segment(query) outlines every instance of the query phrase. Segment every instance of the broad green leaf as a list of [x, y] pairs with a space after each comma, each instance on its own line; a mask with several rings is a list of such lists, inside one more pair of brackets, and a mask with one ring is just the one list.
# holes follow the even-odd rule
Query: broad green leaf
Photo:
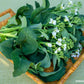
[[55, 71], [56, 63], [57, 63], [57, 59], [58, 59], [56, 55], [53, 55], [53, 66]]
[[34, 32], [28, 29], [29, 28], [24, 28], [24, 30], [23, 28], [19, 34], [18, 38], [17, 38], [16, 42], [17, 46], [18, 44], [23, 47], [21, 47], [21, 48], [24, 54], [27, 55], [34, 53], [37, 49], [38, 48], [38, 44], [35, 37], [35, 34], [32, 33]]
[[42, 7], [47, 8], [49, 8], [50, 5], [49, 0], [41, 0], [43, 1], [42, 6]]
[[62, 32], [62, 37], [64, 37], [69, 38], [69, 34], [65, 28]]
[[36, 39], [36, 35], [30, 28], [26, 27], [24, 28], [20, 31], [18, 35], [18, 39], [16, 40], [16, 44], [21, 44], [24, 40], [25, 42], [30, 38], [37, 40]]
[[[65, 74], [65, 67], [60, 67], [59, 69], [53, 72], [40, 72], [41, 77], [40, 77], [43, 81], [48, 82], [50, 82], [58, 80]], [[43, 76], [43, 77], [42, 78], [42, 76]]]
[[57, 66], [60, 68], [61, 66], [63, 68], [65, 65], [65, 60], [64, 59], [60, 59], [60, 61]]
[[75, 43], [77, 40], [77, 38], [71, 34], [69, 32], [69, 35], [72, 39]]
[[14, 63], [14, 69], [17, 69], [20, 65], [20, 59], [19, 61], [20, 57], [18, 56], [22, 55], [21, 50], [20, 49], [17, 49], [13, 50], [10, 54], [12, 59]]
[[80, 15], [79, 17], [81, 18], [82, 24], [81, 30], [84, 31], [84, 15]]
[[37, 30], [42, 29], [42, 24], [40, 23], [38, 24], [34, 24], [28, 27], [29, 28], [33, 30]]
[[29, 10], [30, 9], [26, 6], [24, 6], [20, 7], [17, 11], [16, 16], [16, 20], [18, 24], [21, 24], [21, 20], [20, 20], [19, 16], [23, 16], [25, 14], [23, 13]]
[[28, 20], [30, 18], [33, 11], [33, 6], [29, 4], [26, 4], [27, 8], [28, 6], [28, 11], [26, 11], [22, 14], [24, 14], [24, 17], [25, 15]]
[[36, 0], [35, 2], [35, 7], [38, 8], [40, 7], [40, 5]]
[[[28, 43], [23, 43], [22, 46], [23, 44], [22, 49], [23, 53], [26, 55], [28, 55], [34, 53], [37, 49], [38, 45], [36, 41], [32, 39], [30, 39], [26, 42]], [[29, 41], [30, 41], [30, 42], [29, 43]]]
[[50, 67], [51, 63], [49, 56], [45, 48], [42, 49], [46, 54], [43, 60], [38, 63], [41, 63], [41, 67], [47, 68]]
[[27, 26], [31, 25], [30, 19], [31, 17], [31, 15], [33, 11], [33, 6], [28, 4], [25, 5], [28, 7], [28, 11], [26, 11], [22, 14], [26, 17], [27, 21]]
[[43, 17], [41, 16], [43, 15], [39, 14], [34, 18], [33, 23], [37, 23], [36, 24], [41, 22]]
[[36, 9], [32, 12], [31, 16], [31, 20], [33, 23], [33, 21], [37, 15], [38, 15], [46, 8], [40, 7]]
[[12, 49], [13, 43], [13, 39], [8, 39], [10, 40], [6, 40], [0, 43], [0, 52], [2, 52], [4, 56], [5, 56], [9, 59], [11, 59], [10, 53], [14, 50]]
[[40, 75], [43, 77], [47, 77], [55, 74], [59, 72], [62, 68], [62, 67], [56, 71], [52, 72], [40, 72]]
[[21, 7], [17, 10], [16, 17], [17, 18], [20, 16], [18, 15], [23, 16], [24, 14], [24, 12], [29, 10], [30, 9], [26, 6], [23, 6]]
[[17, 49], [15, 49], [11, 54], [12, 59], [14, 63], [14, 69], [13, 76], [15, 77], [20, 75], [26, 72], [28, 69], [31, 63], [31, 62], [27, 60], [23, 55], [23, 57], [19, 57], [22, 56], [21, 50]]
[[21, 27], [24, 28], [22, 27], [27, 27], [27, 20], [25, 16], [21, 17], [20, 16], [21, 22]]
[[49, 18], [56, 18], [56, 15], [51, 13], [52, 10], [54, 10], [54, 8], [51, 8], [47, 9], [41, 13], [41, 21], [44, 25], [45, 24], [51, 19]]
[[29, 60], [30, 60], [35, 63], [37, 63], [42, 60], [45, 56], [45, 53], [44, 52], [40, 52], [38, 49], [35, 53], [31, 54], [28, 56]]
[[81, 30], [76, 30], [76, 31], [75, 38], [76, 36], [78, 43], [81, 39], [82, 34]]

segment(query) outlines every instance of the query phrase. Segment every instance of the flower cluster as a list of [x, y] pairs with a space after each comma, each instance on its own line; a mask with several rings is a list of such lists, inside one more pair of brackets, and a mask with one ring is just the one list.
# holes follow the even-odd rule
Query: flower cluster
[[79, 42], [78, 49], [70, 55], [72, 56], [70, 57], [79, 57], [82, 49], [82, 46]]
[[56, 20], [54, 20], [51, 18], [50, 17], [50, 22], [48, 23], [55, 25], [56, 25]]
[[[49, 22], [47, 23], [50, 24], [53, 26], [53, 30], [51, 32], [50, 31], [48, 35], [52, 37], [51, 38], [49, 42], [50, 43], [46, 42], [42, 43], [45, 45], [46, 45], [46, 46], [51, 48], [53, 50], [48, 52], [51, 52], [53, 54], [58, 54], [59, 52], [63, 52], [64, 51], [65, 52], [73, 48], [74, 47], [74, 43], [72, 38], [74, 37], [71, 35], [70, 34], [71, 38], [69, 38], [68, 34], [69, 34], [68, 32], [66, 36], [65, 34], [65, 37], [62, 37], [62, 30], [63, 32], [65, 28], [66, 30], [66, 27], [74, 28], [73, 27], [75, 22], [75, 24], [78, 24], [80, 22], [81, 24], [81, 22], [80, 18], [76, 17], [72, 18], [71, 16], [64, 15], [66, 16], [61, 17], [63, 16], [59, 16], [53, 19], [54, 18], [50, 18]], [[74, 57], [75, 57], [76, 54], [77, 58], [80, 54], [79, 55], [80, 50], [76, 50], [75, 53], [77, 54], [72, 53], [71, 56]], [[62, 11], [64, 9], [65, 9], [64, 5], [62, 3], [60, 7]], [[73, 2], [70, 0], [69, 1], [68, 5], [73, 5]], [[73, 11], [75, 11], [75, 14], [73, 15], [77, 15], [78, 11], [77, 8]], [[63, 21], [60, 20], [63, 19]], [[69, 32], [68, 31], [68, 30], [65, 31]], [[40, 36], [43, 37], [43, 35]], [[48, 34], [48, 29], [47, 32]], [[67, 37], [68, 35], [68, 39]], [[79, 19], [76, 19], [77, 18]]]
[[59, 29], [56, 27], [52, 33], [53, 38], [56, 38], [56, 34], [59, 33]]

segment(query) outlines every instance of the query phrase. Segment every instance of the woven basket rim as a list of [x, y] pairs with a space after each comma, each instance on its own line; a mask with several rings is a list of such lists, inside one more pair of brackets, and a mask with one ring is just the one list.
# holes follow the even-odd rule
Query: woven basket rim
[[[81, 63], [84, 59], [84, 53], [82, 53], [80, 57], [78, 59], [70, 68], [65, 74], [59, 81], [50, 82], [46, 83], [44, 82], [40, 79], [34, 75], [28, 72], [26, 72], [27, 76], [28, 76], [32, 79], [38, 84], [57, 84], [55, 83], [60, 84], [64, 84], [64, 83], [69, 77], [77, 68]], [[1, 13], [0, 12], [0, 17], [8, 13], [10, 13], [10, 16], [12, 16], [8, 18], [1, 22], [0, 23], [0, 27], [1, 27], [7, 24], [9, 18], [10, 18], [16, 14], [11, 10], [13, 9], [7, 9], [7, 10]], [[14, 62], [12, 60], [8, 60], [12, 63]], [[0, 53], [0, 54], [4, 56], [1, 52]], [[84, 36], [84, 31], [83, 34]], [[83, 49], [83, 51], [84, 51], [84, 50]]]

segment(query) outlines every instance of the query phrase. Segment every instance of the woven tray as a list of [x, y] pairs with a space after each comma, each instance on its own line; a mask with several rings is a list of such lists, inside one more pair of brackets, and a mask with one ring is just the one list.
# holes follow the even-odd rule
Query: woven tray
[[[69, 59], [67, 63], [66, 70], [66, 72], [64, 76], [58, 81], [48, 82], [46, 83], [44, 82], [40, 79], [34, 75], [29, 73], [30, 72], [26, 72], [26, 75], [30, 77], [32, 79], [38, 84], [64, 84], [64, 83], [69, 77], [77, 68], [81, 63], [84, 59], [84, 52], [83, 54], [84, 50], [84, 49], [83, 49], [80, 56], [78, 57], [80, 58], [75, 58], [77, 61], [73, 64], [71, 60]], [[10, 9], [9, 9], [5, 11], [1, 13], [0, 12], [0, 17], [8, 13], [10, 13], [10, 17], [6, 19], [1, 22], [0, 23], [0, 28], [5, 25], [7, 24], [8, 20], [9, 19], [16, 14]], [[53, 66], [51, 63], [51, 67], [44, 70], [47, 72], [51, 72], [53, 70]], [[12, 60], [8, 60], [12, 63], [14, 62]], [[0, 53], [1, 54], [3, 55], [1, 52]], [[84, 36], [84, 31], [83, 34]]]

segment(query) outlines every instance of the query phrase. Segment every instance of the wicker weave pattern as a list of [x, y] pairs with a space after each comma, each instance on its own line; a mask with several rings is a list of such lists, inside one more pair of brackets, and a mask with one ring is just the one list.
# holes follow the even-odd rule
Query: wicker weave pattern
[[[81, 63], [84, 59], [84, 52], [83, 54], [84, 50], [84, 48], [80, 56], [74, 64], [69, 60], [67, 63], [66, 70], [66, 72], [64, 76], [58, 81], [51, 82], [45, 83], [37, 77], [35, 75], [31, 74], [28, 72], [26, 72], [27, 76], [28, 76], [32, 79], [38, 84], [64, 84], [64, 83], [69, 77], [77, 68]], [[7, 24], [9, 18], [10, 18], [16, 14], [10, 9], [9, 9], [5, 11], [1, 13], [0, 12], [0, 17], [8, 13], [10, 13], [10, 17], [5, 20], [1, 22], [0, 23], [0, 28], [3, 26]], [[50, 68], [49, 69], [49, 70], [47, 69], [45, 70], [49, 71], [50, 69], [52, 69], [52, 64]], [[12, 60], [8, 60], [12, 63], [14, 62]], [[1, 52], [0, 53], [1, 54], [3, 55]], [[84, 31], [83, 34], [84, 36]], [[51, 71], [52, 71], [52, 70], [51, 70]]]
[[1, 22], [0, 23], [0, 28], [5, 25], [7, 24], [8, 20], [9, 19], [16, 14], [10, 9], [9, 9], [5, 11], [1, 13], [0, 12], [0, 17], [1, 17], [7, 14], [8, 13], [10, 13], [10, 17], [9, 17]]

